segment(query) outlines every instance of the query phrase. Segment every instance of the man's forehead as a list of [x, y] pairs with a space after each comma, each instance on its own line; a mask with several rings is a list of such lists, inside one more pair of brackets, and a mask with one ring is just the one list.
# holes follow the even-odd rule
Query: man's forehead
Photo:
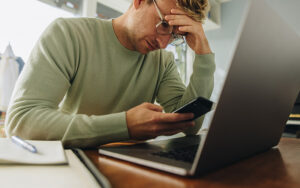
[[160, 10], [163, 15], [171, 14], [171, 9], [177, 8], [176, 1], [177, 0], [156, 0], [156, 4], [157, 3]]

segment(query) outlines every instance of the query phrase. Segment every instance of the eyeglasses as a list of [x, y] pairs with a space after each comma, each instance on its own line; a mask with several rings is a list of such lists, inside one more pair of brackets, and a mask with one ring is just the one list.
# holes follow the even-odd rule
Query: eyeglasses
[[163, 18], [163, 16], [158, 7], [155, 0], [153, 0], [154, 5], [161, 20], [160, 22], [156, 24], [156, 30], [158, 34], [163, 35], [172, 35], [170, 40], [169, 43], [176, 46], [181, 44], [185, 42], [185, 40], [183, 36], [175, 33], [174, 34], [173, 29], [174, 27], [169, 25], [167, 21]]

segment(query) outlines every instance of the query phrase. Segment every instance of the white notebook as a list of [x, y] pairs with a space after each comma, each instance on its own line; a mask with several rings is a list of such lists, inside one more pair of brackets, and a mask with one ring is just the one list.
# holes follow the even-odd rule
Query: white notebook
[[49, 188], [99, 188], [100, 186], [96, 180], [90, 172], [71, 150], [65, 150], [67, 160], [69, 161], [68, 165], [30, 165], [8, 164], [10, 165], [2, 164], [0, 166], [0, 187], [6, 188], [37, 188], [35, 187]]
[[0, 138], [0, 164], [40, 164], [38, 165], [45, 164], [65, 164], [69, 163], [67, 162], [65, 154], [61, 141], [40, 141], [26, 140], [30, 143], [35, 146], [38, 152], [37, 153], [33, 153], [27, 150], [12, 142], [10, 139], [6, 138]]

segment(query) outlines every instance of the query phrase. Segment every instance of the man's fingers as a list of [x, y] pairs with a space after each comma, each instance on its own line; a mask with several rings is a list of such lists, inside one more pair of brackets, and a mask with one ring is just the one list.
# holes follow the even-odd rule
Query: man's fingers
[[178, 14], [185, 15], [186, 13], [186, 12], [180, 9], [171, 9], [171, 13], [174, 14]]
[[191, 26], [193, 25], [192, 21], [184, 18], [178, 18], [180, 19], [176, 19], [168, 21], [169, 25], [172, 26]]
[[165, 18], [166, 21], [168, 21], [181, 18], [185, 16], [183, 15], [166, 15]]
[[169, 25], [194, 25], [195, 21], [191, 18], [186, 15], [168, 15], [166, 16], [165, 17], [166, 21], [168, 21]]
[[173, 131], [170, 131], [163, 133], [163, 135], [168, 136], [176, 134], [181, 132], [184, 130], [177, 130]]
[[159, 124], [158, 132], [160, 132], [160, 134], [164, 134], [168, 132], [180, 132], [190, 127], [192, 127], [196, 124], [195, 123], [194, 121], [186, 121], [188, 122], [173, 123], [169, 123]]
[[193, 119], [194, 115], [193, 113], [159, 113], [156, 120], [157, 120], [158, 123], [172, 123], [184, 121]]
[[193, 32], [193, 27], [191, 26], [180, 26], [178, 29], [180, 32], [189, 33]]
[[161, 106], [150, 103], [144, 103], [144, 104], [148, 109], [158, 112], [162, 112], [163, 110], [163, 108]]
[[130, 109], [126, 113], [126, 121], [129, 134], [131, 139], [140, 139], [138, 140], [144, 139], [153, 138], [160, 135], [167, 134], [174, 134], [194, 125], [194, 123], [186, 120], [190, 120], [195, 116], [191, 113], [180, 114], [178, 113], [162, 113], [163, 107], [149, 103], [144, 103]]
[[185, 19], [192, 20], [189, 16], [185, 15], [166, 15], [165, 17], [166, 21], [174, 20], [179, 19]]
[[195, 125], [195, 122], [193, 121], [187, 121], [185, 122], [175, 123], [169, 124], [165, 124], [165, 128], [168, 130], [175, 130], [173, 131], [177, 130], [181, 131], [187, 128], [191, 127]]

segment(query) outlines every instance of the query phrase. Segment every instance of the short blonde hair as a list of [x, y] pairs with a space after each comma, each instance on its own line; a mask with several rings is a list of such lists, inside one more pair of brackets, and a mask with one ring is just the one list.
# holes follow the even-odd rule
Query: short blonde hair
[[209, 1], [207, 0], [177, 0], [177, 6], [178, 6], [184, 10], [187, 14], [189, 16], [195, 20], [203, 23], [204, 19], [205, 19], [208, 12], [210, 8]]
[[[189, 16], [195, 20], [203, 23], [204, 19], [205, 19], [210, 8], [209, 1], [210, 0], [176, 0], [177, 4], [177, 6], [183, 9], [187, 14]], [[147, 3], [150, 4], [154, 1], [152, 0], [147, 0]]]

